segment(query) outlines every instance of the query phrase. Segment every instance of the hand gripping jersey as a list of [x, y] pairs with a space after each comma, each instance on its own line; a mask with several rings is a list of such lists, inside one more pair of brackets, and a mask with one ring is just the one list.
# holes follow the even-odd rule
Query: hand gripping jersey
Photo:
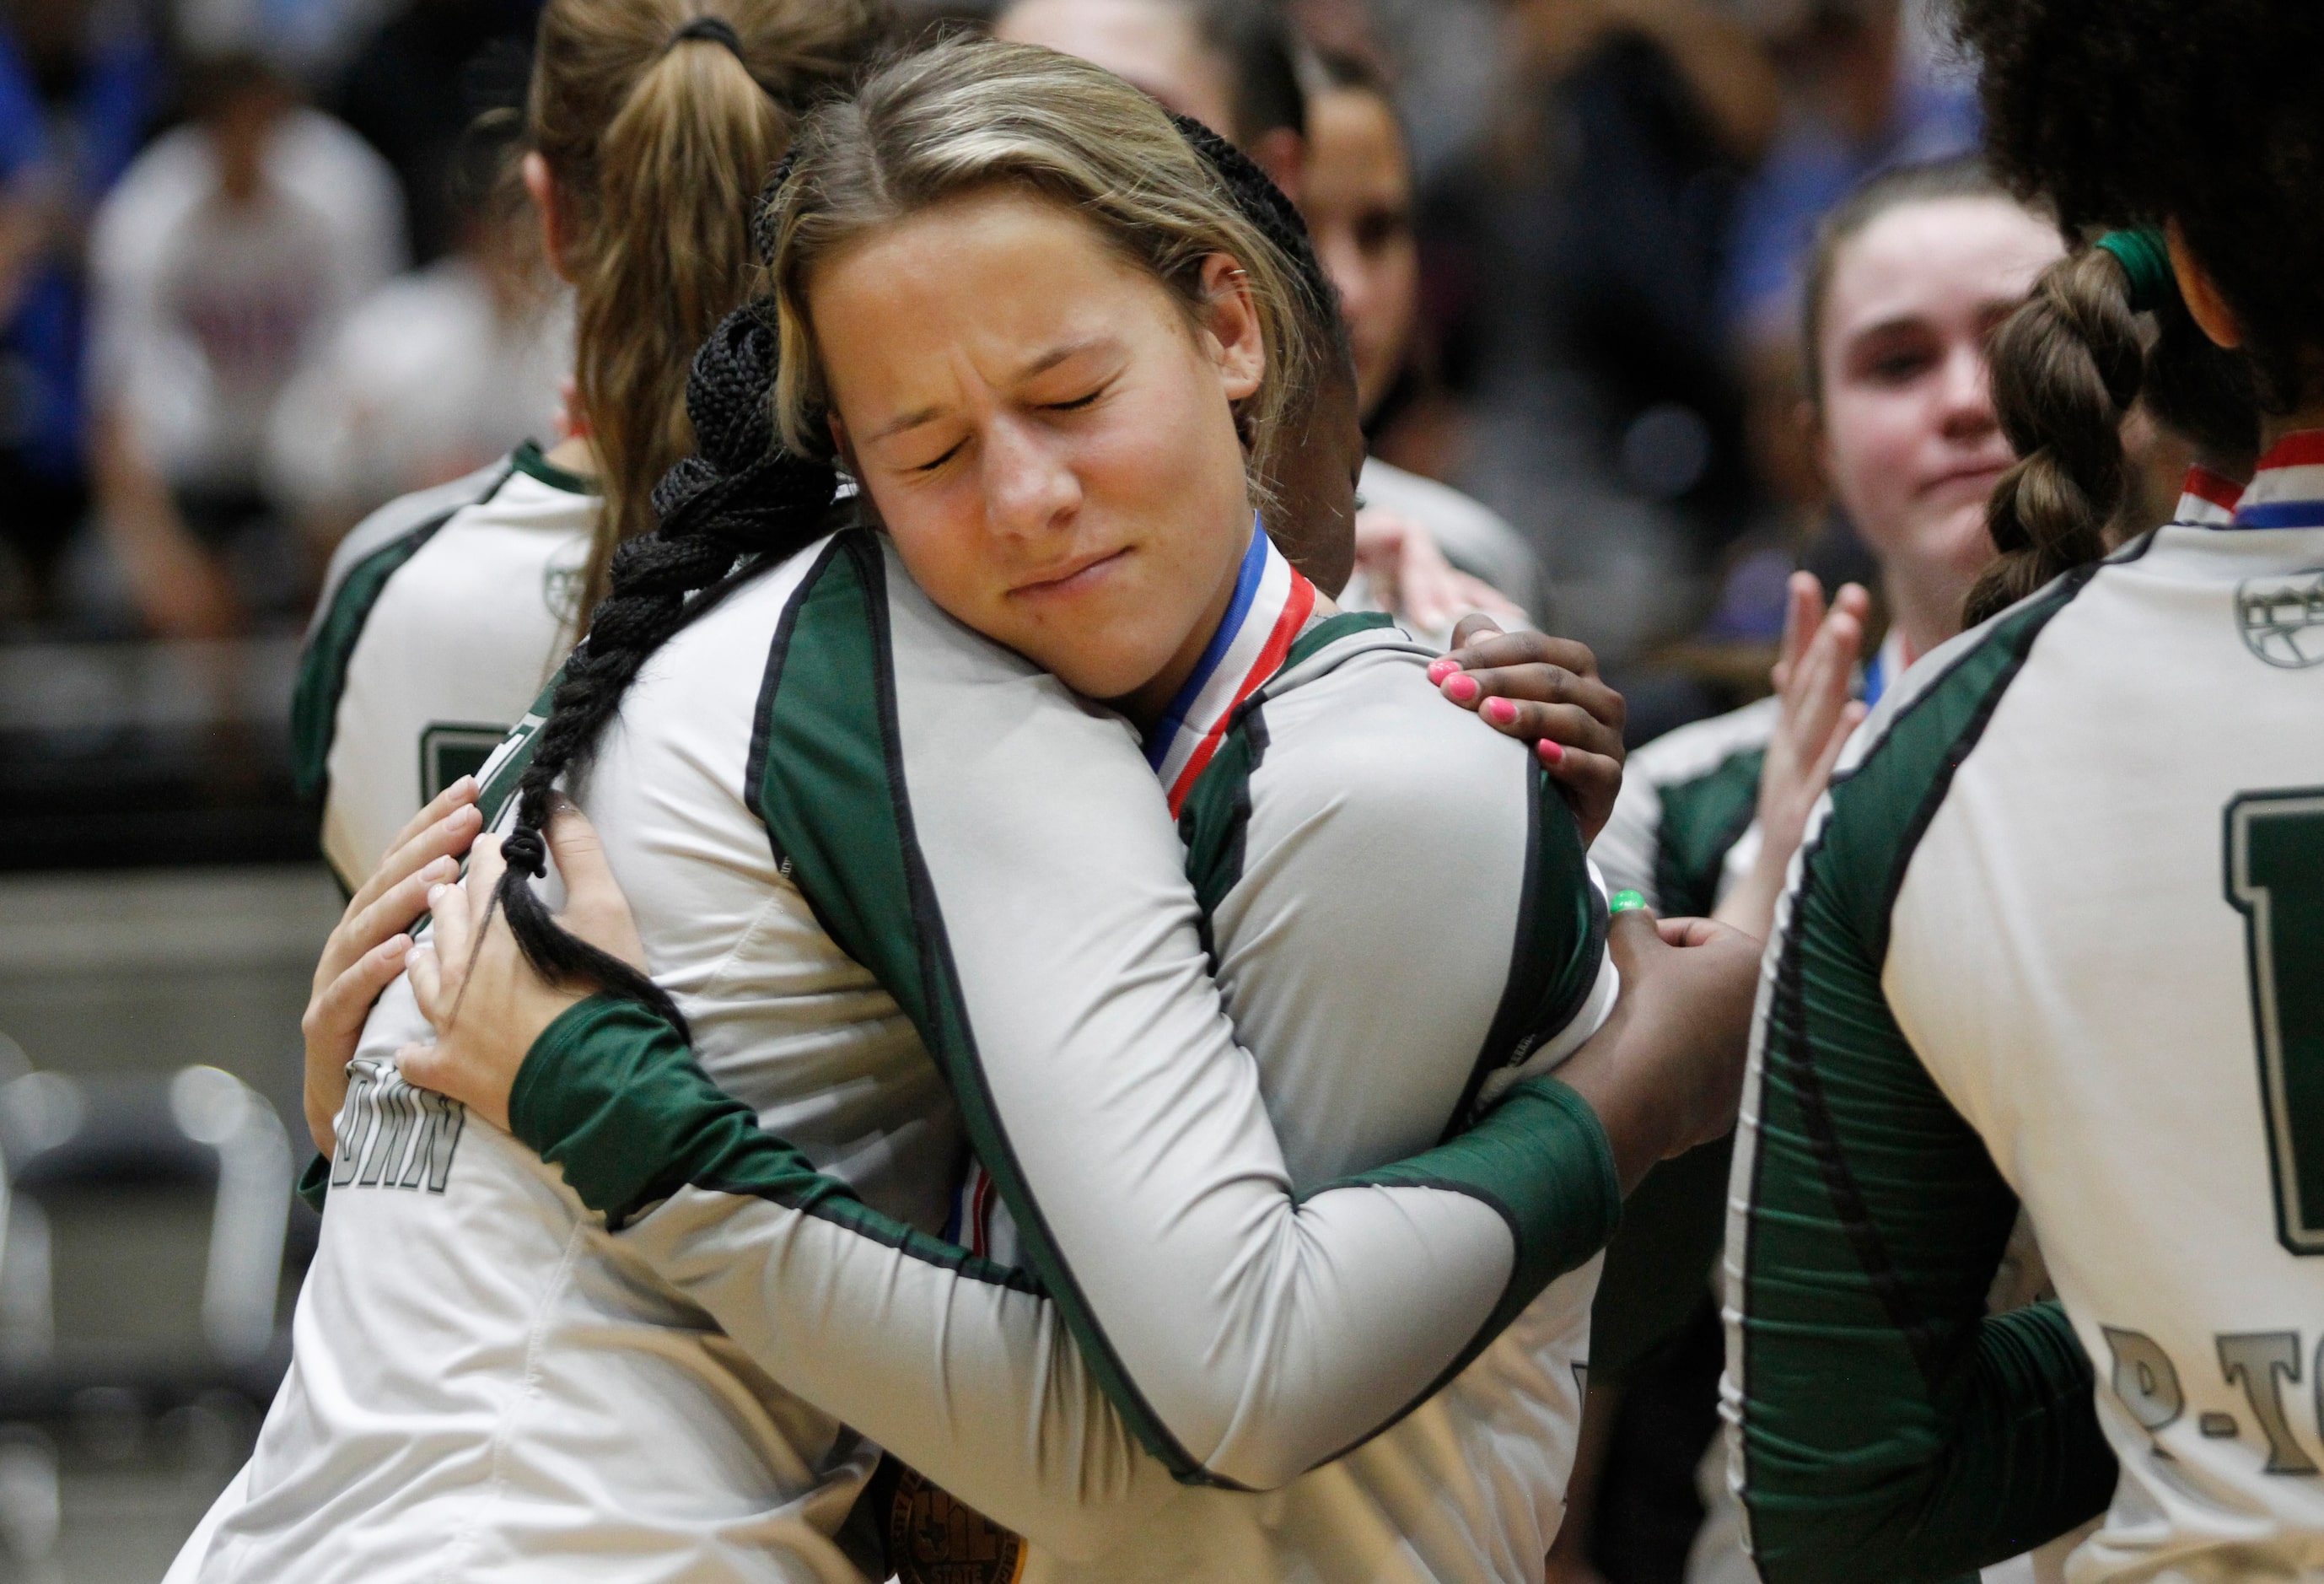
[[[2026, 1548], [2112, 1505], [2068, 1568], [2074, 1580], [2324, 1578], [2324, 436], [2301, 435], [2272, 452], [2226, 528], [2168, 525], [1929, 655], [1868, 726], [1810, 829], [1766, 963], [1731, 1190], [1728, 1408], [1740, 1419], [1732, 1463], [1761, 1572], [1770, 1580], [1940, 1578]], [[1987, 1319], [1985, 1292], [2023, 1200], [2062, 1302]]]
[[322, 843], [326, 858], [350, 893], [373, 872], [401, 827], [445, 785], [479, 768], [524, 712], [569, 647], [599, 498], [590, 482], [548, 463], [530, 442], [503, 462], [456, 481], [390, 503], [355, 527], [337, 553], [307, 639], [294, 704], [294, 769], [302, 794], [324, 797]]
[[[545, 1037], [517, 1107], [531, 1148], [399, 1082], [392, 1052], [423, 1030], [406, 987], [382, 999], [355, 1061], [320, 1252], [300, 1301], [294, 1364], [249, 1466], [179, 1563], [182, 1579], [568, 1579], [601, 1564], [609, 1578], [854, 1579], [862, 1561], [834, 1541], [880, 1440], [955, 1493], [1061, 1554], [1090, 1556], [1169, 1515], [1186, 1479], [1277, 1487], [1437, 1396], [1317, 1483], [1240, 1505], [1228, 1566], [1308, 1546], [1324, 1577], [1534, 1577], [1552, 1532], [1576, 1411], [1591, 1258], [1617, 1209], [1605, 1140], [1578, 1098], [1546, 1077], [1523, 1078], [1477, 1128], [1433, 1149], [1467, 1093], [1554, 1061], [1606, 1010], [1601, 922], [1568, 816], [1527, 756], [1434, 698], [1420, 654], [1377, 626], [1318, 624], [1196, 782], [1194, 801], [1231, 758], [1258, 764], [1213, 850], [1226, 896], [1205, 913], [1156, 778], [1124, 725], [936, 611], [870, 535], [849, 531], [734, 590], [652, 657], [583, 792], [661, 977], [693, 1020], [693, 1051], [634, 1008], [588, 1002]], [[1297, 1199], [1260, 1082], [1213, 984], [1203, 933], [1246, 971], [1232, 1010], [1286, 1033], [1268, 1071], [1381, 1088], [1321, 1132], [1370, 1172]], [[954, 1104], [1027, 1230], [1032, 1275], [935, 1241], [961, 1161]], [[1206, 1545], [1221, 1511], [1167, 1533]], [[1266, 764], [1300, 772], [1277, 802]]]

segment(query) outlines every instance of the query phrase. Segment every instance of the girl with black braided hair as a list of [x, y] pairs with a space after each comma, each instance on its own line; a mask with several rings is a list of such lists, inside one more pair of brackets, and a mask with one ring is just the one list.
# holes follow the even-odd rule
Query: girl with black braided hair
[[[1045, 1570], [1124, 1542], [1094, 1577], [1526, 1577], [1538, 1570], [1570, 1443], [1591, 1256], [1626, 1180], [1721, 1118], [1732, 1045], [1702, 1038], [1656, 979], [1735, 1002], [1748, 981], [1748, 948], [1668, 949], [1637, 919], [1621, 949], [1652, 968], [1612, 1027], [1547, 1077], [1606, 1012], [1603, 923], [1571, 816], [1531, 755], [1443, 708], [1420, 652], [1371, 619], [1339, 619], [1254, 530], [1249, 506], [1301, 356], [1290, 265], [1239, 213], [1156, 107], [1106, 75], [1040, 51], [961, 46], [904, 61], [808, 120], [776, 214], [776, 310], [730, 319], [702, 357], [694, 420], [706, 456], [673, 478], [662, 529], [621, 554], [610, 600], [527, 752], [511, 848], [525, 867], [559, 784], [590, 803], [604, 848], [572, 820], [549, 829], [576, 914], [603, 904], [610, 868], [635, 899], [637, 930], [546, 928], [520, 872], [503, 916], [564, 984], [533, 980], [497, 921], [472, 958], [464, 889], [437, 898], [438, 935], [366, 1031], [292, 1376], [253, 1469], [252, 1487], [459, 1492], [472, 1554], [697, 1554], [699, 1576], [829, 1576], [844, 1554], [791, 1527], [757, 1575], [684, 1514], [751, 1515], [772, 1487], [835, 1523], [863, 1462], [842, 1420], [1032, 1537]], [[940, 1071], [1022, 1235], [1028, 1274], [936, 1240], [955, 1162]], [[408, 1066], [482, 1107], [426, 1149], [364, 1118], [440, 1115], [395, 1078], [420, 1006], [448, 1032]], [[829, 526], [833, 449], [846, 456], [886, 532]], [[513, 1105], [465, 1063], [538, 1043]], [[1145, 739], [1064, 690], [1065, 681], [1140, 718]], [[407, 1331], [447, 1339], [425, 1369], [397, 1356]], [[761, 393], [773, 382], [789, 446], [772, 450]], [[1233, 1043], [1211, 955], [1260, 1063]], [[1271, 1504], [1170, 1483], [1288, 1489]], [[506, 1418], [513, 1380], [541, 1410]], [[500, 872], [484, 842], [469, 885]]]
[[[2006, 561], [1978, 592], [1988, 622], [1924, 659], [1869, 720], [1809, 829], [1771, 947], [1729, 1194], [1728, 1404], [1738, 1422], [1729, 1465], [1762, 1576], [1790, 1580], [1949, 1578], [2104, 1515], [2066, 1565], [2077, 1581], [2324, 1578], [2324, 1428], [2310, 1385], [2324, 1305], [2324, 1124], [2314, 1080], [2324, 1050], [2313, 967], [2324, 942], [2324, 306], [2323, 13], [2288, 0], [1962, 0], [1962, 37], [1980, 59], [1990, 155], [2016, 189], [2051, 202], [2070, 236], [2120, 228], [2064, 262], [1995, 347], [1997, 400], [2022, 460], [1995, 496], [1991, 520]], [[2141, 395], [2229, 468], [2255, 439], [2264, 449], [2248, 486], [2103, 556], [2123, 485], [2116, 425]], [[2060, 1301], [1988, 1319], [1987, 1292], [2021, 1208], [2039, 1238]], [[2161, 320], [2145, 357], [2134, 308]]]

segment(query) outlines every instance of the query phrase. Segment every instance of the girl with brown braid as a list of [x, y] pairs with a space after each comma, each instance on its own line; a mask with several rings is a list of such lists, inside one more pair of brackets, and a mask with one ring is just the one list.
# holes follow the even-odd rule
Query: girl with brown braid
[[[1750, 953], [1724, 937], [1680, 951], [1633, 919], [1618, 942], [1638, 982], [1597, 1041], [1615, 983], [1572, 817], [1530, 754], [1443, 707], [1420, 652], [1375, 621], [1341, 619], [1253, 527], [1277, 424], [1304, 365], [1291, 259], [1153, 105], [1103, 73], [1034, 51], [959, 47], [902, 61], [807, 121], [774, 234], [778, 305], [730, 317], [699, 360], [691, 411], [703, 456], [672, 476], [661, 529], [616, 556], [613, 588], [545, 724], [503, 751], [535, 831], [559, 783], [598, 817], [603, 848], [572, 818], [550, 828], [581, 949], [512, 914], [555, 965], [650, 965], [656, 990], [610, 996], [531, 978], [499, 921], [472, 957], [463, 888], [435, 897], [441, 939], [383, 998], [362, 1040], [291, 1377], [207, 1555], [216, 1576], [337, 1577], [401, 1536], [419, 1572], [547, 1578], [600, 1551], [702, 1578], [847, 1578], [865, 1563], [834, 1533], [878, 1440], [1030, 1538], [1045, 1570], [1143, 1536], [1094, 1577], [1524, 1577], [1554, 1529], [1591, 1253], [1628, 1177], [1720, 1118], [1733, 1042], [1700, 1035], [1748, 991]], [[940, 1243], [960, 1127], [1013, 1209], [1029, 1269]], [[496, 1034], [534, 1061], [517, 1103], [458, 1072]], [[451, 1037], [406, 1061], [478, 1102], [475, 1115], [410, 1088], [396, 1066], [425, 1009]], [[788, 446], [772, 448], [766, 391], [811, 361], [782, 406]], [[842, 453], [863, 492], [833, 522], [834, 468]], [[1268, 1505], [1171, 1482], [1288, 1489]], [[489, 890], [502, 866], [486, 840], [469, 885]]]
[[[1736, 1155], [1726, 1267], [1730, 1466], [1759, 1572], [1771, 1582], [1953, 1577], [2100, 1516], [2066, 1565], [2079, 1583], [2324, 1577], [2324, 1449], [2310, 1385], [2324, 1296], [2324, 1164], [2313, 1079], [2324, 1048], [2314, 969], [2324, 939], [2324, 423], [2323, 13], [2297, 0], [1963, 0], [1962, 38], [1980, 62], [1989, 154], [2017, 191], [2046, 199], [2070, 235], [2115, 231], [2068, 266], [1996, 352], [2013, 437], [2029, 454], [1996, 510], [2024, 583], [2080, 561], [1918, 665], [1868, 723], [1806, 835], [1771, 949]], [[2091, 561], [2120, 489], [2110, 426], [2149, 381], [2176, 408], [2169, 322], [2142, 375], [2129, 314], [2169, 282], [2200, 335], [2248, 368], [2261, 457], [2227, 520], [2169, 523]], [[2059, 1301], [1988, 1317], [1985, 1299], [2020, 1213], [2037, 1234]], [[2241, 443], [2229, 399], [2216, 408], [2215, 455]]]

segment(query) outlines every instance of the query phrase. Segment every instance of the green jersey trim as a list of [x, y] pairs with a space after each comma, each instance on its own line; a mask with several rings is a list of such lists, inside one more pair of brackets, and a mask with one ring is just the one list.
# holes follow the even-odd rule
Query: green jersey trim
[[[1497, 1307], [1468, 1344], [1397, 1417], [1423, 1403], [1460, 1376], [1551, 1282], [1584, 1264], [1606, 1246], [1620, 1222], [1623, 1195], [1610, 1143], [1594, 1110], [1581, 1095], [1550, 1074], [1522, 1079], [1497, 1102], [1488, 1122], [1416, 1156], [1323, 1184], [1305, 1198], [1341, 1188], [1425, 1188], [1461, 1193], [1488, 1205], [1508, 1225], [1517, 1256]], [[1360, 1440], [1333, 1455], [1343, 1456], [1363, 1443]]]
[[1339, 613], [1311, 625], [1295, 639], [1277, 674], [1294, 670], [1335, 642], [1360, 633], [1394, 626], [1393, 617], [1384, 613]]
[[413, 558], [457, 512], [472, 503], [463, 502], [400, 534], [355, 564], [330, 596], [330, 605], [305, 644], [295, 687], [292, 709], [292, 771], [295, 788], [302, 798], [319, 799], [327, 787], [328, 756], [336, 731], [337, 714], [351, 657], [371, 613], [392, 575]]
[[665, 1019], [635, 1003], [596, 995], [565, 1011], [537, 1040], [521, 1067], [510, 1098], [511, 1134], [562, 1170], [569, 1187], [615, 1231], [685, 1187], [759, 1199], [828, 1221], [913, 1257], [977, 1281], [1031, 1292], [1031, 1279], [918, 1231], [867, 1206], [844, 1182], [819, 1172], [796, 1147], [760, 1129], [752, 1108], [721, 1091], [695, 1061], [687, 1044]]
[[595, 497], [603, 493], [597, 480], [549, 462], [537, 442], [528, 440], [520, 443], [512, 454], [511, 462], [516, 470], [561, 492]]
[[2093, 568], [2015, 610], [1901, 711], [1856, 770], [1833, 783], [1828, 816], [1806, 849], [1777, 952], [1763, 1027], [1748, 1212], [1741, 1261], [1742, 1489], [1753, 1554], [1769, 1584], [1945, 1579], [2028, 1550], [2100, 1509], [2115, 1486], [2114, 1462], [2096, 1422], [2090, 1367], [2054, 1305], [1988, 1320], [1984, 1302], [2019, 1207], [1979, 1137], [1940, 1092], [1898, 1025], [1881, 985], [1892, 908], [1918, 843], [2045, 626], [2087, 582]]
[[781, 862], [834, 940], [894, 996], [951, 1086], [976, 1153], [1007, 1197], [1035, 1271], [1074, 1334], [1093, 1373], [1144, 1446], [1183, 1480], [1204, 1478], [1200, 1464], [1179, 1445], [1127, 1376], [1038, 1211], [984, 1085], [931, 882], [918, 852], [902, 765], [882, 554], [866, 533], [852, 529], [837, 534], [800, 587], [772, 644], [747, 771], [747, 791]]
[[1708, 773], [1655, 788], [1663, 807], [1654, 861], [1659, 911], [1665, 916], [1710, 916], [1717, 903], [1719, 885], [1728, 854], [1748, 829], [1756, 816], [1759, 783], [1767, 753], [1764, 746], [1733, 753]]

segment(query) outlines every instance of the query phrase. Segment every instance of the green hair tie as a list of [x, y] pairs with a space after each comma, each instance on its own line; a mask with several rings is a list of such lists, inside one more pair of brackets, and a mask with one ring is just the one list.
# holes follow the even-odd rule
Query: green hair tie
[[2133, 312], [2151, 311], [2163, 306], [2177, 296], [2177, 284], [2164, 237], [2159, 228], [2144, 228], [2113, 231], [2099, 238], [2095, 245], [2113, 255], [2123, 266], [2128, 281], [2128, 305]]

